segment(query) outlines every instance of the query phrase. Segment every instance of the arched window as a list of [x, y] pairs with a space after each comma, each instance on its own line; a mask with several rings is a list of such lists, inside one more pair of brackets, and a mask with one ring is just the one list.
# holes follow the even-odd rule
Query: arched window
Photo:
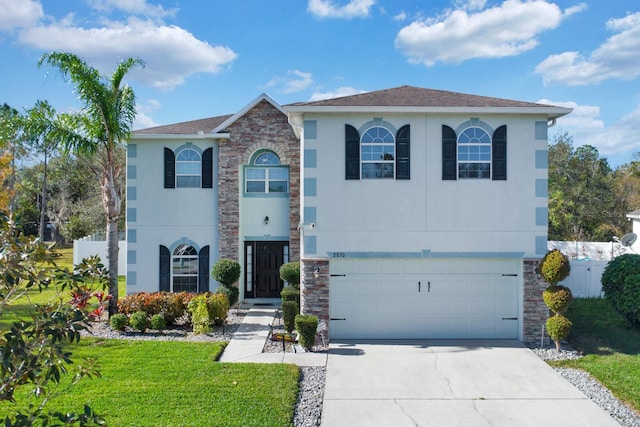
[[394, 178], [395, 172], [395, 139], [392, 133], [384, 127], [377, 126], [370, 128], [364, 132], [361, 138], [360, 145], [361, 167], [362, 179]]
[[250, 165], [245, 168], [245, 192], [257, 194], [287, 194], [289, 191], [289, 171], [288, 167], [282, 165], [278, 156], [272, 151], [263, 150], [258, 152], [251, 158]]
[[202, 169], [201, 162], [201, 156], [194, 148], [186, 148], [179, 151], [176, 156], [175, 166], [176, 168], [176, 187], [194, 187], [198, 188], [201, 187], [201, 173]]
[[491, 136], [482, 127], [468, 127], [458, 135], [457, 146], [458, 174], [458, 178], [491, 178], [492, 146]]
[[192, 246], [185, 244], [180, 244], [173, 251], [171, 264], [172, 270], [172, 292], [198, 292], [198, 254], [196, 249]]

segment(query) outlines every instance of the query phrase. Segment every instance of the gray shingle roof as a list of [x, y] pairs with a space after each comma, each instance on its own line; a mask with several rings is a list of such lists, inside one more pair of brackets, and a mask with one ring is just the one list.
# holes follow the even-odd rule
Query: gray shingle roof
[[548, 107], [548, 105], [497, 98], [467, 94], [442, 90], [428, 89], [405, 85], [399, 87], [318, 101], [293, 103], [289, 106], [307, 106], [356, 107], [374, 106], [381, 107], [484, 107]]
[[137, 130], [132, 133], [135, 135], [143, 135], [147, 134], [160, 135], [183, 134], [198, 134], [200, 131], [206, 134], [212, 131], [226, 120], [233, 115], [226, 115], [222, 116], [219, 116], [172, 124]]

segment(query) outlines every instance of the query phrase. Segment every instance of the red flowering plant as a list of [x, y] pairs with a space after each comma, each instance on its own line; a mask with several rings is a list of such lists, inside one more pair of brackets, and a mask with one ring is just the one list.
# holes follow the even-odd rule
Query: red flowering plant
[[99, 256], [92, 256], [82, 260], [81, 263], [75, 266], [70, 283], [72, 283], [70, 305], [86, 314], [90, 320], [100, 320], [112, 297], [106, 291], [109, 283], [107, 270], [100, 260]]

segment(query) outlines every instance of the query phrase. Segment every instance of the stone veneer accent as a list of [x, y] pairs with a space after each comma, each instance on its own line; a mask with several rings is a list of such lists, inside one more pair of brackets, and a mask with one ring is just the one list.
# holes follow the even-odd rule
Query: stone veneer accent
[[219, 254], [221, 258], [239, 259], [240, 251], [239, 220], [239, 197], [241, 197], [241, 165], [247, 164], [252, 154], [259, 149], [270, 149], [280, 156], [281, 163], [289, 166], [290, 186], [289, 198], [290, 202], [290, 238], [289, 247], [291, 260], [297, 260], [300, 255], [300, 246], [298, 226], [300, 215], [300, 165], [299, 142], [295, 135], [286, 115], [264, 99], [225, 130], [231, 135], [229, 139], [220, 140], [219, 149], [218, 193], [219, 197]]
[[[523, 263], [523, 342], [539, 346], [542, 335], [542, 329], [549, 315], [549, 310], [542, 298], [542, 294], [547, 285], [546, 281], [537, 273], [542, 258], [524, 258]], [[544, 345], [550, 344], [550, 338], [545, 330], [544, 337]]]
[[[301, 310], [301, 314], [314, 315], [326, 323], [328, 328], [330, 328], [329, 315], [329, 283], [330, 279], [329, 260], [320, 258], [305, 258], [301, 260], [301, 284], [300, 288], [301, 292], [300, 298]], [[319, 273], [317, 279], [314, 270], [319, 267]], [[328, 337], [330, 331], [326, 331]]]

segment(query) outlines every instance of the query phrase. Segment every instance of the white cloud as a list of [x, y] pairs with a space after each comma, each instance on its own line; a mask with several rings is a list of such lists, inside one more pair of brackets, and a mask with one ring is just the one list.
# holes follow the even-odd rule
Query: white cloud
[[367, 91], [362, 90], [347, 86], [343, 87], [339, 87], [337, 90], [330, 92], [316, 92], [310, 97], [309, 102], [324, 100], [334, 98], [348, 96], [357, 94], [366, 93]]
[[401, 22], [405, 20], [406, 20], [407, 16], [406, 12], [402, 11], [401, 12], [394, 16], [393, 19], [395, 21]]
[[155, 99], [149, 99], [143, 102], [137, 102], [136, 106], [137, 108], [137, 113], [133, 123], [133, 129], [135, 130], [148, 128], [158, 126], [151, 116], [153, 112], [161, 108], [160, 102]]
[[166, 9], [161, 5], [151, 5], [145, 0], [85, 0], [91, 7], [99, 11], [103, 11], [120, 10], [130, 14], [161, 18], [175, 15], [178, 9], [176, 8]]
[[560, 102], [541, 99], [540, 103], [565, 107], [573, 108], [573, 112], [566, 116], [559, 118], [556, 127], [562, 131], [567, 131], [573, 138], [575, 146], [590, 145], [596, 147], [601, 155], [607, 156], [622, 153], [639, 151], [637, 141], [637, 130], [640, 126], [640, 106], [620, 118], [614, 123], [607, 127], [600, 117], [601, 112], [599, 106], [580, 105], [574, 102]]
[[497, 58], [517, 55], [534, 48], [538, 43], [536, 38], [540, 33], [557, 27], [565, 17], [577, 11], [574, 7], [565, 13], [555, 4], [540, 0], [527, 1], [515, 0], [506, 0], [501, 4], [475, 13], [471, 13], [486, 3], [481, 0], [469, 0], [464, 3], [464, 8], [445, 12], [441, 17], [417, 20], [400, 30], [395, 41], [396, 48], [409, 58], [410, 62], [433, 66], [436, 62], [449, 63], [456, 63], [475, 58]]
[[14, 29], [28, 27], [35, 25], [44, 15], [42, 6], [39, 1], [33, 0], [0, 0], [0, 10], [2, 11], [0, 14], [0, 31], [5, 32], [12, 32]]
[[640, 52], [640, 11], [619, 19], [610, 19], [607, 23], [607, 28], [614, 34], [588, 56], [584, 56], [578, 52], [565, 52], [549, 56], [536, 67], [535, 72], [542, 75], [544, 84], [557, 83], [574, 86], [597, 83], [609, 79], [633, 79], [640, 76], [640, 61], [638, 61], [638, 52]]
[[471, 11], [476, 10], [481, 10], [485, 7], [486, 3], [486, 0], [456, 0], [455, 4], [457, 8], [463, 9]]
[[296, 93], [308, 88], [313, 83], [312, 74], [307, 72], [303, 72], [298, 70], [288, 71], [287, 77], [276, 77], [270, 80], [266, 85], [267, 88], [274, 88], [278, 92], [286, 94]]
[[182, 84], [188, 76], [198, 73], [217, 73], [237, 59], [237, 54], [228, 47], [211, 45], [194, 37], [191, 33], [177, 26], [157, 25], [151, 21], [131, 18], [126, 23], [108, 22], [101, 27], [87, 28], [72, 26], [70, 22], [61, 22], [46, 26], [42, 25], [24, 30], [19, 35], [19, 43], [44, 50], [58, 50], [71, 52], [81, 57], [104, 73], [110, 73], [114, 67], [114, 60], [129, 57], [141, 58], [146, 64], [144, 70], [131, 72], [131, 76], [145, 84], [161, 89], [169, 89]]
[[351, 0], [346, 4], [342, 6], [336, 6], [333, 0], [309, 0], [307, 10], [314, 15], [323, 18], [334, 18], [349, 19], [359, 17], [365, 17], [369, 16], [371, 7], [376, 4], [376, 0]]

